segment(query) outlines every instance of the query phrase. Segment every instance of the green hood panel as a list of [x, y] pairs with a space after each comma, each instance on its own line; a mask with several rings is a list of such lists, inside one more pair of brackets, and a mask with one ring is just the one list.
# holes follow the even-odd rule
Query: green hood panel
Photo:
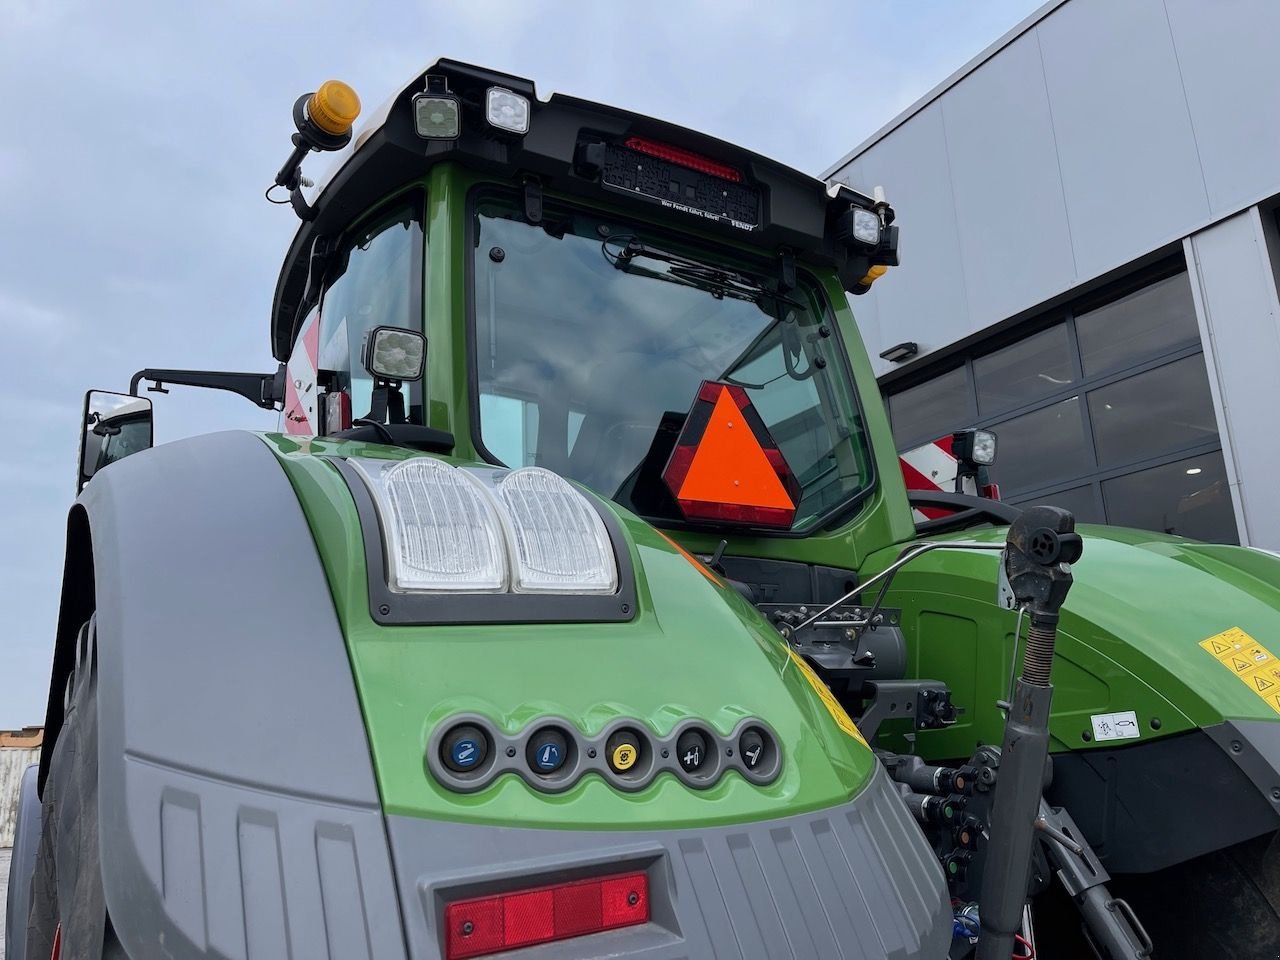
[[[1195, 542], [1148, 532], [1103, 526], [1081, 525], [1085, 545], [1063, 613], [1053, 677], [1055, 696], [1051, 728], [1055, 750], [1112, 747], [1222, 722], [1225, 717], [1280, 721], [1280, 713], [1199, 645], [1203, 640], [1236, 626], [1280, 656], [1280, 559], [1254, 550]], [[994, 703], [1006, 696], [1016, 615], [995, 605], [999, 553], [975, 551], [934, 551], [906, 566], [896, 578], [887, 603], [903, 607], [913, 675], [944, 680], [953, 686], [956, 702], [968, 711], [952, 729], [920, 734], [922, 752], [929, 757], [966, 756], [977, 739], [999, 743], [1002, 718]], [[1136, 711], [1140, 740], [1094, 741], [1091, 715]], [[1003, 542], [1006, 529], [973, 530], [931, 539]], [[873, 554], [863, 572], [870, 575], [897, 557], [901, 547]]]
[[[404, 458], [421, 454], [375, 445], [317, 440], [301, 441], [271, 434], [265, 438], [289, 476], [311, 525], [346, 638], [386, 813], [488, 823], [599, 829], [675, 828], [767, 818], [830, 806], [846, 800], [868, 782], [875, 760], [864, 744], [842, 732], [788, 654], [780, 636], [736, 592], [713, 583], [667, 540], [642, 521], [614, 507], [627, 536], [637, 577], [637, 616], [627, 623], [381, 627], [369, 616], [365, 558], [358, 518], [345, 482], [324, 455]], [[563, 716], [592, 736], [617, 716], [637, 720], [662, 737], [684, 718], [696, 717], [724, 735], [747, 715], [769, 722], [782, 742], [783, 768], [777, 780], [761, 788], [730, 772], [709, 790], [695, 790], [665, 773], [639, 793], [623, 793], [591, 773], [566, 793], [551, 795], [534, 790], [512, 774], [471, 795], [458, 794], [439, 785], [426, 772], [423, 761], [428, 738], [439, 721], [462, 712], [477, 712], [512, 734], [543, 716]]]

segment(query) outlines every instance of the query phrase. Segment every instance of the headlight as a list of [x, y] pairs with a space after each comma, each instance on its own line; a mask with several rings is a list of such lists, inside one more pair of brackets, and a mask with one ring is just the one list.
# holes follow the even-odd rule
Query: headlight
[[513, 591], [522, 593], [612, 594], [619, 584], [616, 564], [608, 534], [600, 517], [579, 491], [559, 476], [542, 468], [526, 467], [511, 472], [497, 485], [498, 498], [510, 523], [510, 539], [514, 564]]
[[370, 485], [385, 540], [389, 586], [395, 592], [504, 593], [510, 581], [503, 528], [491, 498], [477, 479], [443, 462], [428, 458], [416, 458], [402, 461], [350, 460]]
[[372, 492], [384, 538], [390, 589], [399, 592], [588, 594], [612, 594], [618, 591], [619, 577], [612, 544], [602, 518], [584, 495], [564, 479], [542, 468], [530, 467], [510, 471], [461, 469], [425, 456], [397, 462], [350, 458]]

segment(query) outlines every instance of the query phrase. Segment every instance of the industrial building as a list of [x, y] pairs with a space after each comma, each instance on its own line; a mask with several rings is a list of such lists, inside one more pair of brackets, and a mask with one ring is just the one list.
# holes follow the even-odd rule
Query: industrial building
[[903, 452], [966, 426], [992, 428], [999, 436], [999, 457], [991, 472], [1006, 501], [1057, 503], [1080, 518], [1280, 551], [1280, 305], [1276, 293], [1280, 256], [1280, 88], [1269, 65], [1280, 26], [1280, 4], [1267, 0], [1052, 0], [858, 147], [824, 174], [866, 190], [882, 184], [899, 215], [902, 263], [853, 304], [888, 403], [897, 445]]

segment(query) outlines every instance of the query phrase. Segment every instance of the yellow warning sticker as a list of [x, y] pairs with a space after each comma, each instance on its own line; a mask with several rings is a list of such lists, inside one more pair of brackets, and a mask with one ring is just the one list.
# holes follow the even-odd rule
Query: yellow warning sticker
[[854, 722], [820, 678], [804, 659], [788, 646], [788, 655], [808, 681], [823, 703], [830, 714], [842, 731], [861, 742], [865, 746], [869, 746]]
[[1272, 653], [1239, 627], [1235, 627], [1202, 641], [1199, 645], [1242, 681], [1252, 691], [1280, 715], [1280, 662]]

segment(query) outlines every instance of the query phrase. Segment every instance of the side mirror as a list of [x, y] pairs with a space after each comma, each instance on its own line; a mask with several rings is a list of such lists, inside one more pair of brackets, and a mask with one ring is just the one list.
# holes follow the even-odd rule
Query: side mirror
[[85, 394], [85, 400], [78, 470], [77, 494], [101, 468], [122, 458], [149, 448], [153, 445], [153, 412], [151, 399], [103, 391], [91, 390]]

